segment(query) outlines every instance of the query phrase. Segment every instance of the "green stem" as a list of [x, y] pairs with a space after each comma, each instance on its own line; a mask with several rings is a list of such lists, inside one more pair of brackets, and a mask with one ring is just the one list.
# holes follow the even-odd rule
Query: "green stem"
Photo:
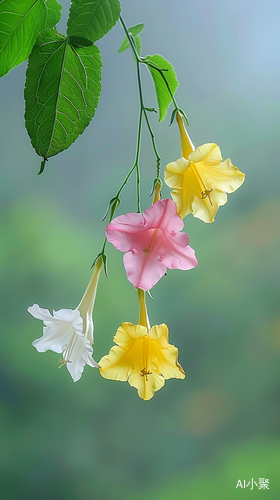
[[[138, 124], [137, 142], [136, 155], [135, 159], [134, 168], [136, 168], [136, 177], [137, 197], [137, 212], [139, 213], [141, 212], [140, 203], [140, 179], [139, 158], [140, 153], [141, 137], [142, 123], [143, 111], [141, 107]], [[138, 61], [137, 64], [139, 64]]]
[[133, 38], [130, 34], [124, 21], [120, 15], [120, 21], [122, 25], [136, 60], [137, 70], [137, 74], [139, 93], [141, 110], [144, 114], [146, 123], [149, 131], [154, 152], [156, 157], [157, 169], [157, 177], [161, 176], [160, 175], [160, 168], [161, 158], [158, 152], [155, 140], [155, 136], [151, 127], [146, 108], [144, 104], [143, 97], [142, 87], [140, 73], [140, 64], [138, 63], [143, 63], [144, 61], [138, 54], [135, 46]]
[[[140, 113], [138, 125], [137, 139], [136, 154], [135, 161], [118, 190], [116, 194], [112, 199], [111, 201], [114, 200], [118, 199], [121, 192], [125, 186], [129, 179], [135, 169], [139, 171], [139, 167], [138, 165], [139, 161], [140, 147], [141, 137], [142, 115], [142, 111], [141, 109]], [[137, 189], [137, 206], [140, 213], [140, 177], [139, 172], [138, 171], [137, 178], [137, 185], [139, 185]], [[114, 214], [114, 209], [110, 214], [109, 221], [110, 223], [112, 219]], [[105, 252], [104, 251], [107, 239], [105, 237], [105, 239], [101, 253]], [[110, 210], [110, 204], [105, 215], [103, 220], [104, 220]], [[118, 205], [117, 205], [115, 209], [116, 209]]]
[[105, 237], [102, 248], [101, 253], [102, 254], [104, 254], [105, 249], [107, 241], [107, 238]]
[[135, 163], [131, 168], [124, 180], [118, 191], [116, 195], [117, 198], [126, 184], [129, 178], [133, 172], [136, 166]]
[[[120, 21], [125, 32], [133, 52], [136, 60], [140, 63], [145, 64], [151, 67], [159, 72], [164, 81], [173, 103], [176, 110], [182, 113], [182, 111], [179, 107], [173, 94], [168, 83], [167, 79], [165, 78], [163, 70], [155, 66], [138, 55], [133, 38], [130, 34], [124, 21], [120, 15]], [[144, 113], [148, 128], [151, 136], [153, 147], [157, 160], [157, 172], [159, 177], [160, 163], [161, 159], [160, 158], [157, 151], [154, 138], [154, 134], [152, 132], [146, 112], [146, 110], [144, 107], [145, 112]], [[188, 119], [184, 112], [183, 113], [185, 118], [188, 125], [189, 125]]]
[[[176, 110], [179, 111], [179, 108], [176, 101], [174, 96], [164, 75], [162, 70], [153, 65], [149, 63], [143, 58], [139, 57], [139, 56], [135, 47], [135, 45], [132, 40], [132, 38], [122, 17], [120, 15], [120, 21], [125, 32], [137, 62], [149, 65], [156, 70], [159, 71], [164, 81], [169, 92]], [[149, 127], [147, 118], [145, 116], [149, 130], [150, 132], [150, 127]], [[156, 155], [157, 157], [157, 152]]]
[[119, 18], [119, 19], [121, 23], [126, 35], [132, 49], [135, 57], [138, 62], [141, 62], [141, 59], [138, 54], [135, 46], [131, 39], [131, 36], [125, 23], [121, 15]]
[[144, 107], [144, 114], [146, 121], [147, 126], [150, 133], [152, 144], [156, 158], [157, 168], [157, 177], [160, 177], [160, 170], [161, 158], [159, 155], [156, 144], [155, 140], [155, 136], [149, 122], [146, 110]]
[[142, 109], [140, 109], [140, 112], [138, 124], [137, 139], [136, 152], [135, 161], [116, 194], [115, 198], [118, 198], [122, 190], [123, 189], [134, 170], [136, 169], [137, 189], [137, 210], [140, 214], [141, 211], [140, 206], [140, 176], [139, 163], [140, 149], [141, 139], [142, 117]]
[[[131, 175], [136, 167], [137, 190], [137, 212], [139, 213], [141, 212], [140, 203], [140, 180], [139, 161], [141, 138], [142, 117], [143, 113], [141, 108], [140, 112], [138, 125], [137, 140], [136, 153], [135, 162], [126, 176], [118, 191], [113, 199], [118, 198], [122, 190], [126, 184]], [[102, 249], [98, 256], [104, 254], [107, 241], [106, 236], [103, 243]], [[112, 219], [114, 214], [112, 212], [109, 223]], [[95, 263], [96, 259], [93, 264]]]

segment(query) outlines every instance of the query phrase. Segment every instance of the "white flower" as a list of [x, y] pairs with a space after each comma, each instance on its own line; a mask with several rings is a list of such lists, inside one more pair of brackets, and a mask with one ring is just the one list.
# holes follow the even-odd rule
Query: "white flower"
[[39, 353], [51, 350], [57, 353], [63, 352], [63, 357], [62, 364], [66, 364], [68, 370], [74, 381], [75, 382], [81, 378], [85, 365], [87, 364], [92, 367], [99, 367], [98, 363], [92, 358], [93, 350], [91, 344], [93, 344], [93, 325], [92, 316], [99, 276], [102, 268], [102, 257], [100, 256], [96, 262], [90, 282], [80, 303], [75, 310], [67, 309], [62, 309], [57, 311], [53, 311], [53, 317], [47, 309], [41, 308], [36, 304], [28, 308], [28, 312], [34, 317], [44, 321], [43, 336], [32, 343]]

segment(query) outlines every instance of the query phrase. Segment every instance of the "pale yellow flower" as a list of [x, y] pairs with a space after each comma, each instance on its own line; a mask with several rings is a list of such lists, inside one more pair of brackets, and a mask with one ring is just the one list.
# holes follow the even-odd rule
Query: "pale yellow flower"
[[244, 183], [245, 176], [237, 167], [233, 166], [230, 159], [223, 161], [220, 149], [215, 143], [208, 143], [195, 148], [190, 139], [184, 125], [182, 117], [178, 111], [176, 116], [180, 132], [182, 150], [182, 154], [181, 158], [174, 162], [168, 164], [165, 171], [165, 181], [168, 186], [174, 190], [171, 193], [172, 197], [176, 204], [178, 213], [182, 219], [190, 213], [208, 223], [213, 222], [218, 208], [227, 202], [227, 193], [231, 193], [237, 190]]
[[130, 385], [136, 388], [140, 397], [145, 400], [149, 400], [153, 397], [154, 393], [163, 387], [165, 383], [165, 379], [176, 378], [182, 379], [185, 378], [184, 370], [178, 362], [178, 349], [174, 346], [168, 343], [168, 329], [165, 324], [157, 325], [150, 328], [145, 302], [145, 292], [138, 288], [138, 293], [140, 304], [140, 309], [139, 324], [135, 325], [131, 323], [124, 323], [119, 327], [113, 340], [117, 345], [111, 348], [109, 354], [103, 357], [99, 362], [101, 375], [105, 378], [115, 380], [124, 381], [128, 381]]

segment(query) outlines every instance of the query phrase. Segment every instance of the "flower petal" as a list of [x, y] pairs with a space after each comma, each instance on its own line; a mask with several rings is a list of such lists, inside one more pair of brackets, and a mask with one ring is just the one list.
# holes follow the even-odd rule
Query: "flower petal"
[[57, 353], [61, 353], [65, 350], [71, 339], [71, 338], [75, 331], [71, 324], [67, 323], [59, 322], [55, 322], [48, 324], [48, 326], [43, 328], [43, 336], [40, 338], [33, 341], [32, 345], [36, 348], [38, 352], [46, 352], [47, 350], [51, 350]]
[[62, 309], [58, 311], [53, 311], [53, 317], [48, 310], [40, 308], [37, 303], [28, 308], [28, 312], [33, 315], [36, 319], [40, 319], [44, 321], [45, 326], [43, 329], [43, 336], [40, 338], [35, 340], [32, 344], [37, 350], [39, 352], [44, 352], [48, 350], [51, 350], [55, 352], [60, 353], [64, 351], [69, 343], [74, 332], [82, 336], [83, 328], [83, 321], [78, 310]]
[[170, 193], [177, 207], [177, 211], [179, 215], [182, 219], [187, 215], [192, 212], [192, 205], [195, 191], [197, 191], [197, 196], [201, 196], [201, 194], [197, 187], [192, 171], [190, 167], [191, 163], [183, 158], [181, 158], [175, 162], [168, 164], [165, 171], [165, 182], [169, 187], [175, 189]]
[[85, 366], [87, 364], [92, 367], [99, 367], [98, 363], [92, 358], [93, 350], [88, 340], [83, 336], [79, 336], [74, 334], [73, 338], [70, 344], [64, 352], [62, 357], [65, 359], [67, 368], [74, 382], [78, 381], [81, 377]]
[[100, 372], [103, 377], [107, 379], [123, 381], [127, 381], [132, 370], [132, 367], [127, 363], [121, 361], [125, 358], [125, 350], [118, 346], [113, 346], [110, 350], [108, 355], [102, 357], [99, 363], [100, 368]]
[[177, 213], [176, 206], [172, 200], [164, 199], [165, 200], [160, 200], [143, 212], [143, 216], [137, 213], [131, 213], [114, 218], [106, 229], [106, 238], [119, 250], [125, 252], [141, 247], [141, 248], [145, 248], [152, 234], [151, 230], [158, 228], [166, 232], [173, 234], [183, 228], [183, 224]]
[[153, 397], [155, 392], [159, 390], [165, 385], [165, 381], [164, 377], [155, 372], [150, 373], [147, 377], [142, 375], [139, 371], [133, 371], [129, 377], [128, 381], [131, 386], [137, 388], [139, 397], [145, 400], [149, 400]]
[[178, 362], [178, 349], [173, 345], [168, 343], [168, 327], [164, 324], [153, 326], [150, 331], [150, 338], [158, 341], [157, 350], [151, 352], [151, 357], [153, 361], [153, 357], [157, 359], [157, 371], [163, 375], [165, 379], [175, 378], [184, 379], [185, 377], [185, 373], [182, 367]]
[[219, 207], [225, 204], [227, 200], [227, 194], [221, 190], [215, 189], [210, 193], [210, 199], [203, 199], [196, 197], [193, 201], [192, 206], [192, 210], [194, 217], [196, 217], [207, 223], [212, 223]]
[[40, 308], [38, 304], [31, 305], [33, 306], [28, 307], [28, 311], [34, 318], [39, 319], [45, 321], [53, 321], [53, 317], [49, 311], [49, 310], [41, 308]]
[[130, 251], [134, 246], [134, 240], [135, 242], [134, 234], [140, 233], [144, 230], [144, 225], [145, 221], [142, 215], [137, 213], [128, 213], [128, 214], [117, 217], [110, 222], [105, 231], [108, 241], [112, 243], [115, 247], [117, 249], [124, 252]]
[[166, 272], [166, 268], [187, 270], [197, 266], [197, 262], [194, 251], [188, 244], [189, 238], [185, 233], [178, 233], [171, 236], [167, 233], [163, 233], [160, 229], [156, 229], [153, 236], [153, 240], [145, 250], [141, 248], [134, 251], [126, 253], [123, 260], [127, 275], [128, 280], [136, 287], [144, 290], [148, 290], [152, 288]]
[[147, 335], [147, 328], [141, 325], [135, 325], [129, 322], [124, 322], [118, 329], [113, 339], [115, 343], [122, 347], [129, 348], [136, 339], [140, 339]]
[[213, 189], [217, 188], [227, 193], [231, 193], [236, 191], [243, 183], [245, 179], [245, 175], [236, 167], [232, 164], [230, 159], [227, 159], [221, 163], [214, 165], [208, 163], [204, 163], [204, 161], [197, 165], [197, 167], [201, 173], [203, 177], [206, 187], [209, 189], [213, 188]]
[[119, 327], [113, 341], [119, 345], [111, 347], [109, 354], [101, 358], [99, 362], [101, 375], [105, 378], [114, 380], [127, 381], [135, 366], [135, 365], [139, 365], [138, 370], [140, 374], [140, 368], [137, 344], [136, 345], [137, 340], [140, 340], [147, 336], [147, 329], [140, 325], [136, 325], [126, 322]]
[[[163, 262], [167, 268], [172, 269], [189, 270], [197, 266], [197, 260], [195, 256], [195, 251], [188, 245], [189, 237], [184, 233], [177, 233], [172, 239], [172, 241], [169, 241], [170, 245], [163, 258]], [[167, 243], [165, 247], [167, 249]]]
[[214, 165], [218, 165], [223, 160], [219, 146], [214, 143], [207, 143], [198, 147], [190, 154], [188, 158], [191, 162], [196, 163], [203, 162], [204, 164], [208, 164], [209, 166]]
[[177, 161], [169, 163], [166, 167], [164, 177], [165, 182], [170, 188], [181, 189], [183, 186], [183, 175], [187, 170], [190, 166], [190, 162], [186, 159], [184, 157], [177, 159]]
[[159, 229], [165, 233], [173, 235], [177, 232], [183, 230], [184, 224], [181, 219], [178, 215], [175, 203], [169, 199], [164, 199], [158, 201], [143, 212], [143, 217], [145, 221], [145, 225], [146, 229]]
[[150, 255], [146, 253], [144, 249], [140, 249], [126, 253], [123, 258], [124, 266], [127, 274], [127, 278], [136, 288], [140, 288], [146, 291], [151, 289], [161, 278], [165, 274], [166, 270], [166, 265], [163, 264], [162, 260], [162, 256], [159, 252], [156, 258], [154, 254]]
[[80, 311], [76, 309], [75, 310], [67, 309], [62, 309], [57, 311], [53, 310], [53, 313], [54, 319], [58, 319], [60, 321], [64, 323], [70, 323], [75, 331], [79, 334], [83, 334], [83, 321], [80, 314]]

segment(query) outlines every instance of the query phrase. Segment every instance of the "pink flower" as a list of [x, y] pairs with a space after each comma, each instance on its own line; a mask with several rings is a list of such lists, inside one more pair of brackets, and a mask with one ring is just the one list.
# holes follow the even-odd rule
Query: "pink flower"
[[108, 240], [120, 251], [125, 252], [124, 259], [124, 266], [126, 270], [128, 280], [136, 287], [146, 291], [152, 288], [166, 272], [166, 268], [175, 269], [187, 270], [197, 266], [197, 262], [194, 250], [188, 245], [189, 241], [189, 237], [185, 233], [179, 232], [184, 228], [184, 223], [177, 213], [176, 204], [171, 200], [165, 199], [157, 202], [153, 205], [143, 212], [143, 216], [139, 213], [131, 213], [114, 218], [106, 229], [106, 235]]

